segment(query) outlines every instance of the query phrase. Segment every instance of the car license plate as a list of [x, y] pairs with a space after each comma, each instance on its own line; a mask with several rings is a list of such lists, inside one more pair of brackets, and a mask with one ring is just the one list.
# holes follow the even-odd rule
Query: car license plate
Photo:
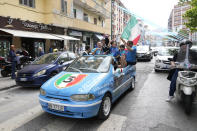
[[64, 111], [64, 106], [54, 104], [50, 104], [49, 102], [48, 107], [48, 108], [53, 110]]
[[20, 81], [27, 81], [27, 78], [20, 78]]

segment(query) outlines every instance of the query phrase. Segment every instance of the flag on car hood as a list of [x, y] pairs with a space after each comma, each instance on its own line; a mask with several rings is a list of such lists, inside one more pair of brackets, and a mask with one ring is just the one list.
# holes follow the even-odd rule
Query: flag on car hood
[[140, 38], [140, 30], [138, 22], [139, 21], [135, 18], [137, 17], [132, 16], [124, 29], [124, 30], [121, 37], [124, 39], [128, 40], [133, 41], [133, 44], [136, 45], [137, 45], [138, 42]]

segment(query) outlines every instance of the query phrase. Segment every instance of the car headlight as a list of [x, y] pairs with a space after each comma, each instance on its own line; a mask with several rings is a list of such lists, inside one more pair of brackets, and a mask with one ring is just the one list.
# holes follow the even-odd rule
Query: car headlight
[[196, 83], [197, 81], [197, 79], [196, 78], [190, 79], [185, 78], [181, 77], [180, 78], [181, 82], [186, 85], [192, 85]]
[[92, 94], [75, 94], [77, 95], [72, 95], [71, 98], [72, 100], [77, 101], [89, 101], [95, 99], [95, 96]]
[[157, 63], [161, 63], [162, 61], [158, 59], [156, 61]]
[[41, 87], [40, 89], [40, 94], [44, 96], [46, 95], [45, 89], [44, 91]]
[[150, 52], [147, 52], [146, 55], [150, 55]]
[[37, 73], [33, 75], [36, 76], [34, 77], [42, 75], [46, 73], [46, 70], [42, 70]]

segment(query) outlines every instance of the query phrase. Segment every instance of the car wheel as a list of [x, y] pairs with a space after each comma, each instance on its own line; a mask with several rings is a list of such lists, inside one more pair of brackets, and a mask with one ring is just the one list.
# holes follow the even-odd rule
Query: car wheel
[[131, 82], [130, 88], [127, 90], [131, 91], [134, 90], [136, 85], [135, 84], [135, 77], [134, 77]]
[[8, 75], [7, 71], [3, 70], [2, 69], [1, 74], [3, 77], [7, 77]]
[[155, 72], [159, 72], [159, 70], [155, 69]]
[[112, 106], [111, 98], [110, 94], [105, 94], [105, 95], [102, 100], [98, 114], [98, 119], [106, 120], [109, 116], [111, 112], [111, 104]]

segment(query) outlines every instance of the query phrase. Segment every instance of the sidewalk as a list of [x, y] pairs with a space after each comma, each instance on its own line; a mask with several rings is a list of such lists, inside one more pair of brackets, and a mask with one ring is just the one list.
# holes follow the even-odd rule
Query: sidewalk
[[0, 91], [4, 90], [15, 87], [16, 85], [16, 84], [15, 80], [11, 79], [11, 77], [2, 77], [0, 73]]

